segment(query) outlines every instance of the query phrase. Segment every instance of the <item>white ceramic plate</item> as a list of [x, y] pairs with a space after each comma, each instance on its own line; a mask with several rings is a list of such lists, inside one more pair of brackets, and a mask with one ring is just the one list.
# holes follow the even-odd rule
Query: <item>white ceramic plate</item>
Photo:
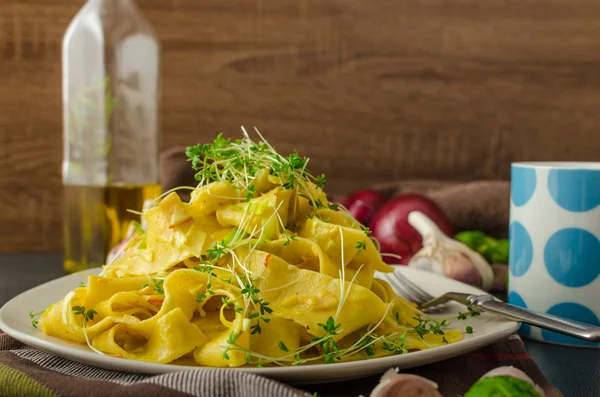
[[[353, 362], [269, 368], [236, 368], [231, 370], [250, 372], [276, 379], [297, 383], [308, 383], [359, 378], [383, 372], [392, 367], [404, 369], [440, 361], [477, 349], [514, 333], [518, 328], [518, 323], [484, 313], [480, 316], [454, 322], [454, 326], [463, 330], [468, 326], [473, 326], [473, 334], [464, 334], [464, 340], [428, 350], [393, 356]], [[60, 278], [38, 286], [15, 297], [0, 309], [0, 329], [19, 341], [62, 357], [78, 362], [107, 369], [138, 373], [157, 374], [185, 370], [192, 370], [197, 367], [142, 362], [105, 356], [92, 352], [88, 347], [45, 335], [39, 330], [32, 327], [28, 313], [31, 308], [34, 312], [43, 310], [50, 304], [61, 299], [81, 282], [87, 274], [99, 272], [96, 270], [82, 272]], [[470, 293], [482, 293], [482, 291], [468, 285], [430, 273], [404, 267], [397, 267], [396, 271], [401, 272], [434, 296], [450, 291]], [[466, 311], [464, 306], [453, 303], [450, 307], [451, 312], [443, 313], [445, 318], [455, 316], [458, 311]]]

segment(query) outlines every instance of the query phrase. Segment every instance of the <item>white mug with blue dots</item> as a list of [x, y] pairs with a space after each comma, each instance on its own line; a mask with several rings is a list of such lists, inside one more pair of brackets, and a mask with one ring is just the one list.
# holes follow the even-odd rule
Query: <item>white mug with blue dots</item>
[[[511, 197], [509, 235], [510, 244], [509, 267], [509, 287], [508, 302], [532, 310], [600, 326], [600, 163], [550, 162], [512, 163], [511, 172]], [[600, 347], [600, 343], [588, 342], [523, 324], [519, 331], [522, 336], [552, 343], [581, 346]]]

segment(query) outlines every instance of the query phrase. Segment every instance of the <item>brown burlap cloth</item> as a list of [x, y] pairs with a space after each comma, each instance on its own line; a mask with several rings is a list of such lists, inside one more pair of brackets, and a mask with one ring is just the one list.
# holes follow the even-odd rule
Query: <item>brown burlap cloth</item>
[[[89, 397], [136, 396], [263, 397], [290, 397], [311, 396], [316, 392], [320, 397], [337, 396], [368, 396], [379, 380], [379, 375], [361, 379], [323, 384], [292, 386], [252, 374], [224, 369], [201, 368], [188, 371], [157, 375], [144, 375], [116, 372], [83, 365], [26, 346], [4, 334], [0, 334], [0, 397], [37, 396], [84, 396]], [[376, 187], [391, 195], [407, 191], [423, 193], [433, 198], [446, 212], [457, 230], [480, 230], [497, 237], [505, 237], [508, 221], [509, 188], [507, 182], [477, 182], [466, 184], [424, 181], [405, 181]], [[437, 383], [442, 394], [447, 397], [462, 396], [477, 379], [490, 370], [500, 366], [513, 366], [522, 370], [536, 383], [542, 387], [548, 397], [562, 397], [561, 393], [548, 382], [536, 364], [527, 354], [520, 338], [515, 335], [479, 350], [436, 363], [403, 371], [423, 376]], [[171, 152], [162, 157], [164, 189], [182, 185], [194, 185], [193, 174], [182, 153]]]

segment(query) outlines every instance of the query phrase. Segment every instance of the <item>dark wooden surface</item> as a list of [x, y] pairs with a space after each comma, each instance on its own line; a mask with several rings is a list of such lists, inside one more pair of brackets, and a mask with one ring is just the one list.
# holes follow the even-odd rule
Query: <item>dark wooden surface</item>
[[[163, 149], [206, 141], [220, 131], [238, 135], [239, 125], [258, 126], [281, 151], [297, 150], [310, 157], [313, 170], [328, 173], [332, 193], [395, 179], [414, 178], [461, 180], [508, 177], [510, 160], [566, 159], [597, 160], [600, 146], [596, 130], [600, 122], [600, 3], [595, 0], [380, 0], [376, 3], [360, 0], [138, 0], [162, 40], [164, 53]], [[60, 189], [61, 135], [60, 44], [65, 28], [83, 2], [79, 0], [0, 0], [0, 252], [60, 250]]]
[[[600, 393], [600, 356], [597, 349], [574, 348], [558, 346], [525, 340], [527, 352], [536, 362], [549, 381], [553, 384], [567, 397], [597, 397]], [[62, 256], [58, 254], [2, 254], [0, 258], [0, 307], [13, 297], [22, 292], [44, 282], [63, 276], [62, 263]], [[355, 396], [359, 394], [368, 395], [378, 380], [378, 376], [363, 379], [345, 382], [343, 386], [335, 383], [307, 386], [302, 387], [312, 392], [317, 391], [320, 397], [348, 397], [347, 392], [341, 393], [342, 390], [356, 390]]]

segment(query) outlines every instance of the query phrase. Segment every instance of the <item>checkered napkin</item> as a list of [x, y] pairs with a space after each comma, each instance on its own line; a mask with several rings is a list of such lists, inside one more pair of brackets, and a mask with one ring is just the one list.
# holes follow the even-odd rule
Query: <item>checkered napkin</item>
[[[368, 396], [377, 383], [380, 376], [338, 383], [304, 386], [300, 389], [253, 374], [225, 369], [201, 368], [195, 370], [156, 375], [131, 374], [97, 368], [73, 362], [27, 346], [0, 332], [0, 397], [52, 397], [61, 396], [110, 397], [114, 396], [175, 397], [191, 396], [202, 397], [310, 397], [316, 392], [319, 397], [335, 397]], [[426, 377], [438, 383], [441, 393], [446, 397], [456, 397], [464, 394], [473, 383], [486, 372], [499, 366], [511, 365], [522, 370], [544, 389], [547, 397], [562, 397], [561, 393], [547, 382], [537, 366], [526, 353], [519, 337], [514, 336], [479, 350], [452, 359], [405, 371]]]

